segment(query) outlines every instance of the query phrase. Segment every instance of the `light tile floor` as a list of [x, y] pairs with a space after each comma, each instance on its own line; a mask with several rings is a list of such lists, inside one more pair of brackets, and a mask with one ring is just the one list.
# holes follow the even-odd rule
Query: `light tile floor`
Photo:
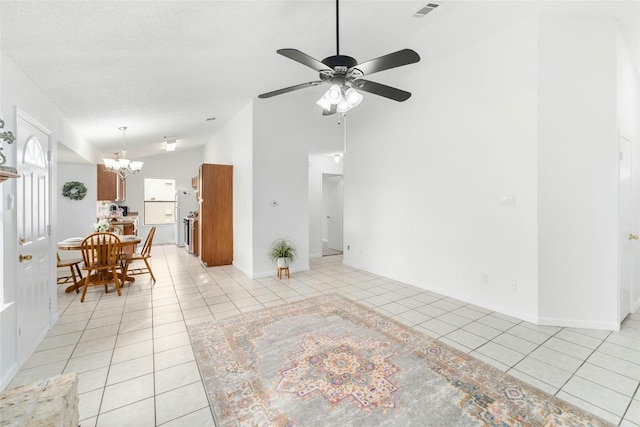
[[101, 287], [91, 288], [82, 304], [76, 294], [65, 294], [61, 285], [58, 294], [59, 320], [13, 380], [9, 387], [73, 370], [79, 374], [80, 416], [82, 426], [213, 426], [213, 420], [186, 330], [186, 325], [232, 316], [244, 312], [328, 293], [338, 293], [364, 304], [457, 348], [518, 378], [620, 426], [640, 426], [640, 313], [629, 315], [619, 332], [539, 326], [343, 265], [341, 255], [311, 260], [311, 270], [281, 281], [274, 277], [252, 280], [231, 266], [206, 268], [181, 248], [170, 245], [153, 246], [153, 269], [158, 282], [152, 287], [148, 276], [138, 276], [135, 284], [125, 287], [121, 298], [113, 291], [105, 295]]

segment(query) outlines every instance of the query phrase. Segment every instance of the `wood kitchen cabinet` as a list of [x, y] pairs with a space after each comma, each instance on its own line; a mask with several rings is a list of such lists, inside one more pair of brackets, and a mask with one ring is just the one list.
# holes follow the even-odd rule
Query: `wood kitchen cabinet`
[[199, 255], [202, 262], [209, 266], [230, 265], [233, 260], [233, 165], [202, 164], [199, 169], [198, 183], [199, 187], [199, 224], [198, 231]]
[[104, 165], [98, 163], [97, 168], [97, 201], [124, 201], [126, 198], [126, 182], [119, 174], [108, 171]]
[[[120, 235], [137, 235], [137, 220], [136, 222], [137, 217], [127, 216], [126, 220], [116, 221], [111, 221], [112, 231]], [[130, 254], [135, 252], [135, 246], [127, 245], [128, 246], [123, 246], [122, 251], [124, 253], [128, 253]]]

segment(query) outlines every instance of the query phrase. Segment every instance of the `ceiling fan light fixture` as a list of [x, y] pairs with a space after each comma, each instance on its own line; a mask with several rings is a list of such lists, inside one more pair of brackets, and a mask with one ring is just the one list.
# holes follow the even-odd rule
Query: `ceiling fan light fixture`
[[329, 88], [325, 94], [326, 99], [333, 105], [336, 105], [340, 103], [343, 99], [343, 93], [342, 88], [338, 85], [334, 84]]
[[[336, 54], [328, 57], [320, 61], [296, 49], [277, 49], [277, 53], [308, 67], [319, 73], [318, 80], [287, 87], [258, 95], [258, 98], [263, 99], [318, 85], [326, 82], [330, 87], [316, 103], [323, 108], [323, 116], [333, 115], [337, 112], [343, 113], [359, 105], [363, 99], [361, 95], [351, 88], [355, 87], [360, 90], [400, 102], [406, 101], [412, 93], [361, 78], [374, 73], [415, 63], [420, 61], [420, 56], [414, 51], [410, 49], [404, 49], [363, 62], [359, 62], [353, 57], [340, 54], [339, 19], [339, 0], [335, 0], [336, 6]], [[436, 8], [439, 4], [429, 3], [425, 8]]]
[[363, 96], [354, 89], [349, 87], [344, 93], [344, 95], [341, 100], [337, 105], [336, 111], [339, 113], [345, 113], [354, 108], [358, 106], [363, 100]]
[[326, 94], [322, 94], [324, 95], [315, 103], [327, 111], [330, 111], [331, 107], [332, 104], [326, 99]]
[[337, 107], [336, 111], [339, 113], [344, 113], [348, 112], [351, 108], [349, 105], [348, 101], [345, 99], [343, 99], [338, 105], [337, 103]]
[[364, 97], [354, 89], [350, 88], [345, 91], [345, 97], [350, 106], [350, 108], [354, 108], [358, 106], [362, 101]]

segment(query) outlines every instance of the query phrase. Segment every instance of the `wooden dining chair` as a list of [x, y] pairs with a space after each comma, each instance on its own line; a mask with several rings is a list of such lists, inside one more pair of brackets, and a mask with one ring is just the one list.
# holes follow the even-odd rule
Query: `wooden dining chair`
[[[57, 257], [57, 268], [69, 268], [70, 274], [65, 275], [61, 276], [57, 276], [57, 284], [64, 284], [72, 281], [75, 287], [76, 293], [78, 293], [80, 285], [83, 280], [83, 276], [79, 266], [83, 262], [83, 258], [76, 258], [66, 259], [62, 260], [58, 252]], [[67, 292], [73, 291], [73, 287], [67, 288]]]
[[[149, 259], [151, 256], [151, 251], [153, 239], [156, 229], [154, 225], [150, 230], [144, 243], [142, 251], [131, 254], [121, 254], [120, 258], [122, 265], [122, 270], [125, 276], [131, 276], [149, 273], [154, 284], [156, 280], [149, 263]], [[135, 261], [143, 261], [146, 267], [134, 267], [130, 264]]]
[[115, 234], [99, 232], [90, 235], [84, 239], [81, 245], [81, 250], [84, 264], [83, 268], [87, 273], [84, 282], [83, 291], [80, 301], [84, 302], [85, 295], [89, 286], [102, 285], [105, 287], [105, 293], [108, 293], [108, 284], [115, 283], [116, 290], [119, 296], [121, 295], [120, 284], [118, 276], [119, 260], [121, 246], [119, 238]]

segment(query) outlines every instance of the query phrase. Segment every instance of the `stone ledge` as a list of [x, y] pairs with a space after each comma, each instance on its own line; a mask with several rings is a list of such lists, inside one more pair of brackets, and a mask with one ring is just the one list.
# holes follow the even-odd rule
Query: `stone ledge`
[[78, 379], [76, 373], [69, 373], [28, 384], [0, 393], [0, 426], [15, 426], [34, 427], [48, 426], [55, 427], [75, 427], [79, 426], [78, 393], [77, 387]]

